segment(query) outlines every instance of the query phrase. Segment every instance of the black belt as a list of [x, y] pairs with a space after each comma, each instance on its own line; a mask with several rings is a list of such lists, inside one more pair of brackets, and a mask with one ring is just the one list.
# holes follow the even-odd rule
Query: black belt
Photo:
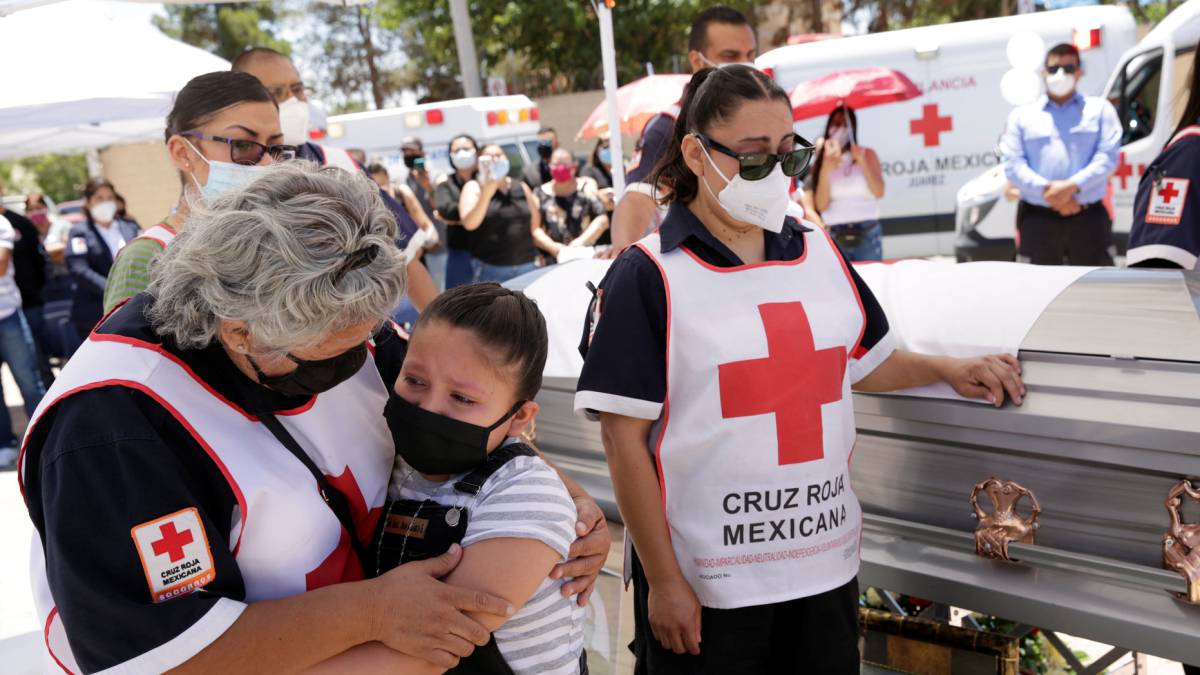
[[[1032, 204], [1021, 200], [1018, 205], [1020, 210], [1033, 213], [1038, 213], [1046, 215], [1052, 215], [1056, 217], [1071, 217], [1069, 216], [1064, 216], [1053, 209], [1049, 207]], [[1103, 208], [1103, 201], [1097, 201], [1086, 204], [1080, 204], [1082, 211], [1086, 211], [1095, 208]]]

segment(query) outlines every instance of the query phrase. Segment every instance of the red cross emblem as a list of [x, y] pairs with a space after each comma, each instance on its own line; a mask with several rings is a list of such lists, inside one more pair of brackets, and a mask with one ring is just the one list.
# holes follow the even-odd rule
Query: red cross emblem
[[171, 562], [176, 562], [184, 557], [183, 548], [194, 541], [192, 531], [177, 532], [175, 522], [168, 522], [159, 527], [162, 539], [152, 542], [152, 549], [156, 555], [168, 554]]
[[842, 400], [847, 354], [845, 346], [816, 350], [811, 327], [801, 302], [759, 304], [759, 311], [767, 337], [768, 357], [718, 365], [722, 415], [725, 419], [774, 413], [778, 446], [778, 461], [780, 465], [803, 463], [824, 458], [821, 405]]
[[1163, 184], [1166, 185], [1158, 191], [1158, 195], [1163, 198], [1163, 204], [1169, 204], [1173, 198], [1179, 195], [1180, 193], [1174, 186], [1173, 182], [1167, 181]]
[[1133, 166], [1126, 162], [1126, 153], [1122, 151], [1119, 155], [1119, 160], [1117, 168], [1111, 176], [1120, 180], [1120, 190], [1127, 190], [1127, 179], [1131, 177], [1133, 173]]
[[924, 104], [922, 116], [918, 119], [910, 120], [910, 134], [915, 135], [922, 134], [924, 147], [940, 146], [940, 133], [953, 131], [952, 116], [939, 116], [938, 104]]

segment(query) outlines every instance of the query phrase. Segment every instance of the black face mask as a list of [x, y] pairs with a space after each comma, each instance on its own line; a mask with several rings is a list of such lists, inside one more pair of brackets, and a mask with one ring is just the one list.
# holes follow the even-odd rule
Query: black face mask
[[360, 370], [366, 360], [368, 352], [367, 345], [363, 343], [334, 357], [320, 360], [303, 360], [286, 353], [287, 358], [297, 364], [297, 368], [286, 374], [275, 376], [269, 376], [264, 373], [253, 358], [247, 355], [247, 359], [255, 372], [260, 384], [286, 396], [312, 396], [329, 390], [347, 380]]
[[549, 160], [553, 153], [552, 141], [539, 141], [538, 148], [538, 153], [541, 159], [545, 160]]
[[457, 474], [473, 469], [486, 461], [488, 453], [488, 440], [491, 433], [514, 415], [525, 402], [520, 401], [498, 421], [489, 427], [478, 426], [425, 410], [392, 393], [385, 407], [384, 416], [391, 432], [397, 452], [406, 462], [419, 472], [429, 475]]
[[404, 163], [407, 168], [411, 169], [424, 166], [424, 159], [423, 155], [404, 155], [403, 160]]

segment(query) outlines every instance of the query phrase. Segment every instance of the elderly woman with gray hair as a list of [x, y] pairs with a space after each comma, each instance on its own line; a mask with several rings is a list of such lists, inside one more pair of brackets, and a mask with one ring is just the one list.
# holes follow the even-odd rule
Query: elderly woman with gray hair
[[[30, 421], [18, 476], [38, 536], [32, 556], [36, 604], [46, 630], [46, 665], [80, 673], [118, 668], [128, 672], [294, 672], [320, 664], [331, 666], [361, 645], [377, 643], [446, 668], [489, 639], [488, 631], [467, 612], [506, 615], [512, 610], [502, 598], [440, 582], [462, 555], [457, 548], [439, 558], [405, 565], [365, 581], [363, 545], [376, 528], [396, 450], [381, 413], [404, 356], [406, 342], [383, 322], [405, 291], [405, 257], [395, 244], [396, 225], [370, 182], [340, 171], [284, 162], [241, 190], [199, 209], [153, 270], [151, 286], [104, 319], [64, 370]], [[573, 485], [581, 520], [575, 558], [555, 573], [576, 578], [568, 591], [586, 597], [607, 551], [608, 536], [596, 504]]]

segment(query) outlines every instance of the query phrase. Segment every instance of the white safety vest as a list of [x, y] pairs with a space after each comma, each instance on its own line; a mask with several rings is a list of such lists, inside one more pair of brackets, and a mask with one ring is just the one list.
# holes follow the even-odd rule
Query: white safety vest
[[138, 235], [135, 239], [148, 239], [157, 243], [165, 250], [177, 235], [176, 231], [162, 223], [159, 223], [147, 229]]
[[804, 232], [806, 252], [800, 259], [719, 269], [682, 247], [663, 253], [657, 232], [637, 244], [659, 266], [667, 296], [667, 396], [651, 437], [672, 544], [681, 569], [703, 606], [725, 609], [772, 603], [814, 595], [842, 586], [858, 574], [861, 510], [850, 484], [849, 463], [856, 436], [848, 368], [865, 330], [865, 314], [850, 274], [823, 230]]
[[[228, 541], [244, 581], [247, 602], [286, 597], [331, 584], [363, 578], [343, 525], [320, 497], [314, 476], [261, 423], [216, 393], [179, 360], [154, 345], [126, 337], [93, 333], [71, 359], [34, 413], [29, 429], [33, 429], [45, 411], [74, 392], [101, 384], [114, 384], [142, 391], [159, 401], [197, 440], [224, 475], [239, 504]], [[357, 374], [300, 409], [276, 413], [279, 420], [333, 484], [347, 497], [361, 536], [370, 536], [385, 500], [388, 480], [395, 456], [394, 445], [381, 416], [388, 392], [371, 357]], [[36, 605], [45, 632], [49, 668], [79, 673], [46, 578], [43, 550], [35, 534], [30, 564]], [[140, 546], [139, 551], [148, 580], [171, 572], [170, 559], [158, 555], [152, 546]], [[198, 579], [192, 582], [147, 589], [147, 600], [161, 601], [191, 591]], [[187, 513], [170, 514], [172, 533], [196, 524]], [[161, 536], [151, 523], [136, 527], [132, 546], [140, 542], [138, 530], [149, 524], [147, 544]], [[24, 479], [24, 455], [20, 475]]]

